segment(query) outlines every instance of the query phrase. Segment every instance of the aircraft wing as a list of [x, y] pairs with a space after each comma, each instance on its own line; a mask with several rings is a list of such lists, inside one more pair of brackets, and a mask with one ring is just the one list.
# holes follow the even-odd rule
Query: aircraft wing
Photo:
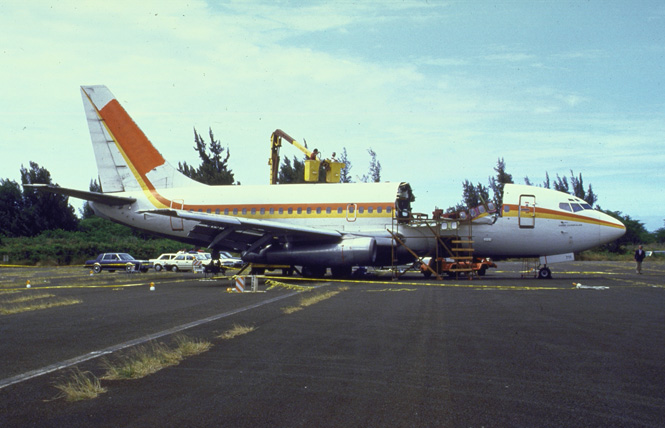
[[141, 213], [164, 215], [181, 219], [199, 221], [198, 225], [193, 228], [189, 234], [191, 238], [209, 242], [209, 247], [223, 247], [233, 251], [241, 252], [256, 249], [275, 240], [282, 243], [289, 242], [318, 241], [337, 241], [343, 236], [340, 232], [274, 221], [222, 215], [216, 214], [169, 209], [140, 210]]
[[85, 191], [74, 189], [61, 187], [50, 184], [25, 184], [24, 187], [31, 188], [37, 191], [49, 193], [60, 194], [94, 202], [97, 202], [109, 205], [127, 205], [136, 202], [136, 198], [116, 196], [97, 192]]

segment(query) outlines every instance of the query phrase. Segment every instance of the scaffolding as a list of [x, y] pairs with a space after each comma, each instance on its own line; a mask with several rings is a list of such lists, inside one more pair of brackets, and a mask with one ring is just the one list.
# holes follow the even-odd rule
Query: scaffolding
[[[447, 270], [449, 274], [453, 273], [457, 279], [463, 273], [471, 280], [476, 274], [472, 267], [473, 253], [472, 223], [470, 218], [451, 218], [436, 214], [431, 220], [426, 214], [414, 213], [405, 218], [393, 215], [391, 227], [388, 231], [392, 237], [391, 244], [391, 264], [393, 279], [397, 279], [410, 270], [423, 266], [431, 272], [438, 280], [442, 280], [439, 261], [442, 257], [452, 259], [454, 268]], [[419, 228], [426, 228], [430, 233], [418, 238], [411, 237], [410, 239], [435, 239], [437, 244], [434, 248], [434, 254], [427, 254], [419, 257], [412, 249], [408, 247], [400, 236], [400, 227]], [[401, 246], [415, 258], [414, 263], [408, 268], [402, 271], [398, 271], [396, 263], [396, 251]], [[423, 263], [425, 257], [431, 257], [437, 262], [433, 263]], [[461, 225], [467, 226], [466, 232], [461, 234]]]

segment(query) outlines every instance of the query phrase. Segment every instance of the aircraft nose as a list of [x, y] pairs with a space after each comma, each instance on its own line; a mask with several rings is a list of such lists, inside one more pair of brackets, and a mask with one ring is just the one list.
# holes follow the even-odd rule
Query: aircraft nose
[[626, 232], [626, 228], [624, 224], [620, 221], [606, 214], [602, 213], [600, 220], [600, 240], [604, 243], [610, 242], [615, 240], [623, 236]]

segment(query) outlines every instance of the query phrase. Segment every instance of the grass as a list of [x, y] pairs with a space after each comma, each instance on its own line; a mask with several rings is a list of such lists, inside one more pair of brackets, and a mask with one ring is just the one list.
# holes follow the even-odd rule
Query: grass
[[298, 306], [294, 306], [282, 308], [282, 312], [286, 314], [291, 314], [301, 310], [307, 307], [328, 299], [338, 294], [342, 291], [348, 290], [348, 287], [341, 287], [340, 289], [323, 293], [307, 296], [302, 297], [300, 301]]
[[100, 393], [104, 393], [108, 390], [101, 386], [101, 381], [90, 372], [82, 372], [78, 369], [75, 369], [70, 379], [54, 386], [61, 392], [56, 398], [63, 398], [70, 402], [96, 398]]
[[170, 347], [160, 343], [154, 343], [149, 346], [144, 346], [138, 347], [131, 351], [125, 356], [120, 358], [114, 362], [107, 360], [103, 362], [106, 368], [106, 372], [102, 378], [108, 380], [138, 379], [147, 376], [165, 368], [179, 364], [184, 358], [205, 352], [210, 349], [212, 345], [210, 342], [188, 338], [184, 336], [178, 336], [175, 340], [175, 347]]
[[252, 326], [245, 326], [234, 324], [231, 328], [217, 337], [224, 340], [229, 340], [239, 336], [253, 332], [256, 328]]
[[0, 300], [0, 315], [10, 315], [25, 312], [48, 309], [48, 308], [72, 305], [82, 303], [82, 300], [70, 298], [58, 298], [52, 294], [39, 293], [41, 294], [35, 294], [23, 295], [12, 298]]

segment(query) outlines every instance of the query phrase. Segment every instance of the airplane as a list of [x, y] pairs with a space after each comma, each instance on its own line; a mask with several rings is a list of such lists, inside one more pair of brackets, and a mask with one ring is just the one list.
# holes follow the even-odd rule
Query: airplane
[[[81, 86], [81, 93], [97, 165], [102, 192], [93, 192], [42, 184], [31, 185], [35, 190], [67, 195], [89, 201], [96, 215], [152, 234], [211, 249], [213, 254], [223, 251], [238, 252], [245, 263], [301, 266], [303, 276], [324, 277], [329, 267], [334, 277], [347, 277], [355, 266], [386, 266], [413, 262], [415, 258], [434, 254], [441, 242], [450, 242], [456, 237], [469, 236], [468, 251], [479, 257], [531, 257], [550, 256], [582, 251], [614, 240], [625, 234], [625, 227], [620, 221], [590, 207], [585, 201], [555, 190], [521, 185], [505, 184], [503, 205], [496, 210], [478, 208], [464, 221], [444, 217], [417, 222], [410, 203], [416, 199], [409, 183], [325, 183], [258, 185], [206, 185], [193, 180], [181, 173], [165, 160], [106, 86]], [[552, 276], [546, 265], [541, 271], [542, 278]]]

